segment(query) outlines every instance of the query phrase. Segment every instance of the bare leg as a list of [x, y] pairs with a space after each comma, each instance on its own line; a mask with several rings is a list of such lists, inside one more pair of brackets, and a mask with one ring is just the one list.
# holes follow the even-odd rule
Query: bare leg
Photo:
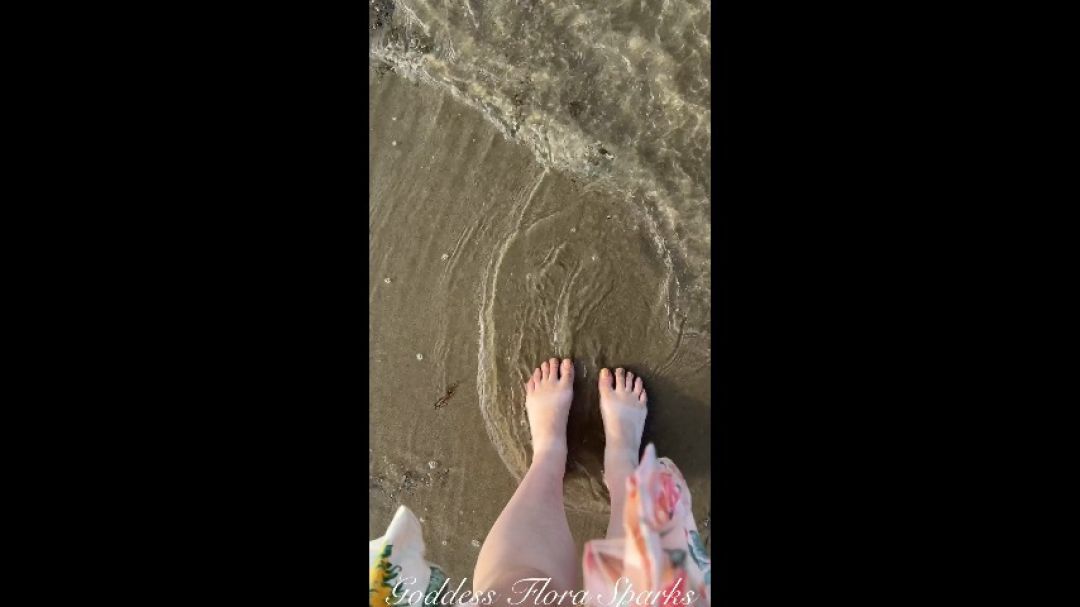
[[610, 539], [622, 537], [624, 533], [623, 521], [626, 496], [626, 480], [636, 468], [639, 461], [641, 439], [647, 412], [647, 396], [641, 379], [619, 367], [613, 375], [607, 368], [601, 370], [599, 381], [600, 407], [605, 429], [604, 480], [611, 497], [611, 509], [608, 529], [606, 537]]
[[[519, 602], [530, 586], [529, 582], [513, 585], [524, 578], [550, 578], [550, 583], [544, 591], [575, 591], [579, 585], [580, 558], [576, 555], [563, 504], [563, 480], [567, 456], [566, 427], [572, 396], [574, 369], [569, 358], [560, 362], [553, 358], [541, 365], [526, 384], [526, 407], [532, 436], [533, 456], [529, 470], [491, 529], [480, 552], [474, 574], [474, 591], [495, 590], [497, 606], [509, 599]], [[531, 605], [536, 597], [532, 595], [522, 604]]]

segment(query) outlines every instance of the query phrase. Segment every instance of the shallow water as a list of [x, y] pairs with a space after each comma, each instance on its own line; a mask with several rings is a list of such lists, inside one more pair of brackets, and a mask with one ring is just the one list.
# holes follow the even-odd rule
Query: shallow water
[[426, 535], [434, 560], [459, 561], [472, 557], [471, 539], [482, 538], [526, 469], [530, 450], [522, 384], [542, 359], [573, 356], [577, 372], [570, 422], [566, 502], [578, 542], [603, 533], [608, 505], [601, 477], [603, 435], [595, 388], [598, 368], [623, 366], [643, 375], [651, 398], [646, 438], [681, 467], [695, 496], [694, 511], [707, 539], [710, 386], [709, 265], [708, 3], [490, 3], [464, 2], [371, 2], [374, 28], [370, 33], [369, 266], [372, 429], [371, 488], [382, 491], [373, 512], [371, 533], [380, 534], [398, 502], [424, 511], [447, 540], [446, 547]]
[[478, 110], [507, 137], [528, 146], [542, 166], [564, 170], [598, 184], [626, 200], [624, 214], [632, 214], [645, 225], [660, 254], [672, 268], [672, 305], [683, 310], [668, 313], [672, 324], [688, 321], [683, 330], [707, 332], [709, 291], [710, 197], [710, 3], [706, 0], [673, 1], [663, 0], [556, 2], [489, 2], [478, 0], [402, 0], [371, 3], [370, 54], [403, 76], [446, 90], [467, 105]]

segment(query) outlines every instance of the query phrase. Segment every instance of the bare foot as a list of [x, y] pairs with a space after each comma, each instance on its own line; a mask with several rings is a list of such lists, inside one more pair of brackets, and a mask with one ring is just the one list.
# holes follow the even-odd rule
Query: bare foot
[[647, 397], [641, 377], [637, 377], [621, 368], [617, 368], [613, 374], [605, 367], [600, 373], [599, 380], [600, 406], [606, 436], [605, 453], [605, 468], [610, 470], [614, 465], [621, 469], [629, 464], [631, 470], [637, 466], [639, 455], [642, 435], [647, 414]]
[[549, 452], [558, 452], [565, 455], [567, 449], [566, 436], [567, 421], [573, 394], [574, 369], [571, 359], [565, 359], [560, 363], [555, 357], [541, 364], [526, 383], [525, 388], [527, 396], [525, 405], [531, 430], [534, 460], [537, 454]]

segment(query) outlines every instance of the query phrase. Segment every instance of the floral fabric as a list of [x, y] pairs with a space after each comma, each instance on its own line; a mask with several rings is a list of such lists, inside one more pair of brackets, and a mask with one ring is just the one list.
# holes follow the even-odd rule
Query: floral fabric
[[626, 535], [622, 538], [593, 540], [585, 544], [583, 558], [585, 590], [597, 605], [611, 606], [613, 595], [621, 604], [632, 603], [639, 605], [709, 605], [711, 597], [711, 563], [692, 516], [691, 497], [684, 478], [672, 461], [666, 458], [657, 458], [654, 445], [648, 444], [637, 469], [627, 480], [627, 492], [623, 522]]
[[[708, 607], [711, 595], [711, 564], [692, 515], [690, 494], [683, 476], [671, 460], [657, 457], [653, 445], [648, 444], [637, 469], [627, 480], [627, 494], [623, 522], [626, 536], [616, 539], [598, 539], [587, 542], [584, 547], [583, 566], [586, 603], [602, 607], [658, 605]], [[425, 550], [420, 523], [407, 507], [400, 505], [384, 536], [369, 542], [369, 607], [401, 606], [420, 607], [425, 596], [437, 596], [446, 579], [442, 569], [423, 560]], [[398, 602], [392, 593], [396, 585], [404, 600]]]
[[[369, 607], [386, 607], [399, 604], [392, 591], [398, 585], [398, 594], [410, 599], [435, 593], [441, 588], [446, 577], [441, 568], [427, 562], [424, 558], [425, 550], [420, 522], [406, 506], [400, 506], [383, 536], [369, 542]], [[422, 604], [422, 599], [402, 601], [399, 605], [412, 607]]]

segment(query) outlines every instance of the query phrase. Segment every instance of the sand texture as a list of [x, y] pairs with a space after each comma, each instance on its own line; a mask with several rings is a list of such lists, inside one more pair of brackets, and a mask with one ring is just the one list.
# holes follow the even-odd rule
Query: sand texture
[[574, 358], [577, 376], [569, 429], [570, 454], [566, 484], [566, 506], [577, 544], [604, 534], [607, 518], [606, 491], [599, 479], [603, 439], [596, 389], [598, 368], [622, 366], [644, 376], [650, 399], [645, 439], [680, 466], [691, 488], [695, 518], [708, 543], [709, 483], [710, 353], [707, 300], [682, 297], [678, 288], [695, 278], [681, 275], [645, 209], [596, 180], [539, 162], [533, 148], [507, 137], [490, 119], [440, 88], [404, 78], [374, 59], [370, 65], [369, 230], [370, 516], [369, 538], [381, 535], [398, 505], [408, 505], [423, 521], [429, 558], [455, 580], [471, 576], [479, 547], [528, 464], [529, 444], [522, 383], [540, 361], [552, 356]]

